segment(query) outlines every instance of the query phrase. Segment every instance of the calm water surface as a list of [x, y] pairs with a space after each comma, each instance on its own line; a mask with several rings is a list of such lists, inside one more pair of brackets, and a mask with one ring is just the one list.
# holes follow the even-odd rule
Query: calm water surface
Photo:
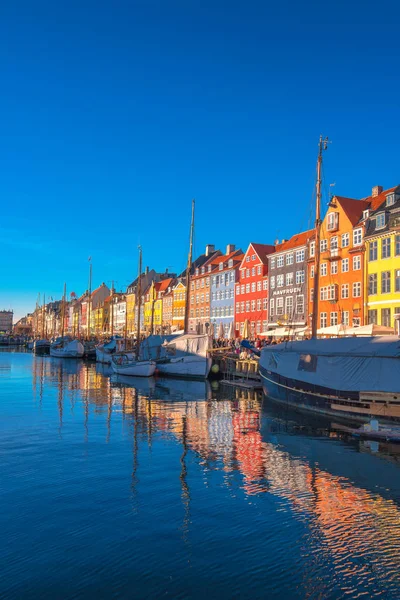
[[348, 440], [335, 431], [330, 422], [296, 416], [252, 393], [195, 382], [114, 378], [102, 367], [77, 361], [36, 357], [31, 354], [0, 352], [0, 529], [0, 598], [211, 598], [400, 598], [400, 450], [394, 446]]

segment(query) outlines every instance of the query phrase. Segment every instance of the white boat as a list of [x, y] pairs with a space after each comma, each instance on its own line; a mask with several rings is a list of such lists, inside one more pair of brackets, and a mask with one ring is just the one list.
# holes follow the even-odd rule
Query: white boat
[[113, 354], [120, 351], [124, 349], [123, 344], [124, 346], [122, 338], [113, 337], [109, 342], [97, 345], [96, 348], [96, 361], [102, 363], [107, 364], [111, 364], [111, 359]]
[[62, 338], [50, 345], [50, 356], [54, 357], [63, 358], [81, 358], [84, 353], [84, 346], [80, 341], [76, 340], [71, 340], [67, 338]]
[[34, 344], [33, 345], [33, 352], [36, 354], [49, 354], [50, 350], [50, 343], [49, 341], [45, 339], [40, 339], [42, 340], [35, 340]]
[[163, 344], [162, 348], [165, 352], [165, 356], [157, 361], [157, 369], [160, 374], [168, 376], [204, 379], [208, 377], [212, 364], [212, 360], [208, 355], [209, 339], [208, 335], [185, 334], [175, 338], [169, 342]]
[[123, 353], [112, 355], [111, 365], [114, 373], [121, 375], [141, 377], [150, 377], [155, 373], [156, 367], [155, 361], [147, 360], [138, 360]]

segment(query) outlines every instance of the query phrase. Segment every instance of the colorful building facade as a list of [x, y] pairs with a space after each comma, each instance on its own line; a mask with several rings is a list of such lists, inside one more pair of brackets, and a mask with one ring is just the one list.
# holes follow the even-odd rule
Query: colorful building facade
[[258, 336], [263, 332], [267, 331], [268, 325], [268, 256], [275, 252], [275, 246], [269, 245], [251, 243], [248, 248], [242, 260], [239, 270], [240, 274], [238, 282], [235, 287], [235, 325], [236, 335], [242, 337], [245, 330], [245, 325], [247, 320], [248, 335], [253, 338]]
[[235, 250], [235, 245], [228, 245], [226, 251], [226, 255], [220, 255], [213, 259], [209, 264], [211, 267], [210, 273], [211, 283], [210, 289], [206, 289], [205, 301], [210, 303], [210, 322], [212, 326], [213, 336], [217, 338], [224, 332], [222, 337], [227, 338], [231, 327], [234, 323], [234, 303], [235, 285], [239, 278], [239, 268], [244, 256], [242, 250]]

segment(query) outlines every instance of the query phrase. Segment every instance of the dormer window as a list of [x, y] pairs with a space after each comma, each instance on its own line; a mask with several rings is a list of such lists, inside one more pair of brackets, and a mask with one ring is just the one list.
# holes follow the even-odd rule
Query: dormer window
[[208, 273], [210, 273], [212, 268], [211, 265], [208, 265]]
[[394, 193], [387, 195], [386, 198], [386, 206], [390, 206], [394, 204], [395, 200], [395, 196]]
[[231, 268], [233, 267], [233, 261], [231, 258], [228, 263], [228, 267]]
[[220, 262], [219, 265], [219, 270], [221, 271], [222, 270], [224, 265], [223, 266], [223, 262]]
[[379, 229], [384, 227], [385, 225], [385, 213], [381, 213], [376, 216], [376, 229]]
[[199, 274], [199, 268], [196, 268], [196, 269], [195, 273], [197, 277]]
[[363, 213], [363, 220], [367, 219], [369, 216], [369, 210], [364, 210]]
[[202, 267], [201, 270], [201, 274], [204, 274], [205, 272], [205, 267]]

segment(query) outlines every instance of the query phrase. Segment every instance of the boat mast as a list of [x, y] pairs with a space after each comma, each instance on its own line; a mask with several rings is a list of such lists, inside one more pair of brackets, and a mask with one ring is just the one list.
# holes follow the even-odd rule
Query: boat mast
[[193, 241], [194, 233], [194, 223], [195, 205], [195, 201], [193, 198], [192, 203], [192, 211], [190, 233], [190, 238], [188, 259], [186, 273], [186, 287], [185, 310], [184, 329], [184, 333], [188, 333], [189, 327], [189, 308], [190, 286], [190, 275], [192, 264]]
[[61, 337], [64, 337], [64, 330], [65, 312], [65, 307], [66, 289], [66, 283], [64, 283], [63, 297], [62, 300], [62, 328]]
[[139, 245], [139, 253], [138, 276], [138, 281], [136, 291], [137, 316], [137, 331], [136, 354], [136, 361], [139, 357], [140, 337], [140, 324], [141, 302], [141, 282], [142, 260], [142, 249]]
[[92, 268], [91, 255], [88, 260], [89, 260], [89, 276], [88, 297], [88, 305], [87, 316], [88, 320], [87, 327], [87, 339], [90, 340], [90, 329], [91, 307], [91, 298], [92, 276]]
[[42, 314], [42, 339], [44, 339], [45, 335], [45, 293], [43, 296]]
[[111, 308], [110, 323], [110, 328], [111, 336], [113, 336], [114, 326], [114, 307], [113, 303], [114, 303], [113, 297], [114, 291], [114, 282], [112, 279], [111, 297], [110, 304]]
[[314, 278], [313, 308], [312, 317], [312, 337], [316, 338], [317, 334], [318, 324], [319, 291], [320, 258], [320, 233], [322, 220], [321, 219], [321, 200], [322, 170], [322, 152], [327, 149], [328, 143], [328, 137], [323, 138], [320, 134], [319, 145], [319, 150], [317, 162], [316, 202], [315, 236], [315, 255]]

